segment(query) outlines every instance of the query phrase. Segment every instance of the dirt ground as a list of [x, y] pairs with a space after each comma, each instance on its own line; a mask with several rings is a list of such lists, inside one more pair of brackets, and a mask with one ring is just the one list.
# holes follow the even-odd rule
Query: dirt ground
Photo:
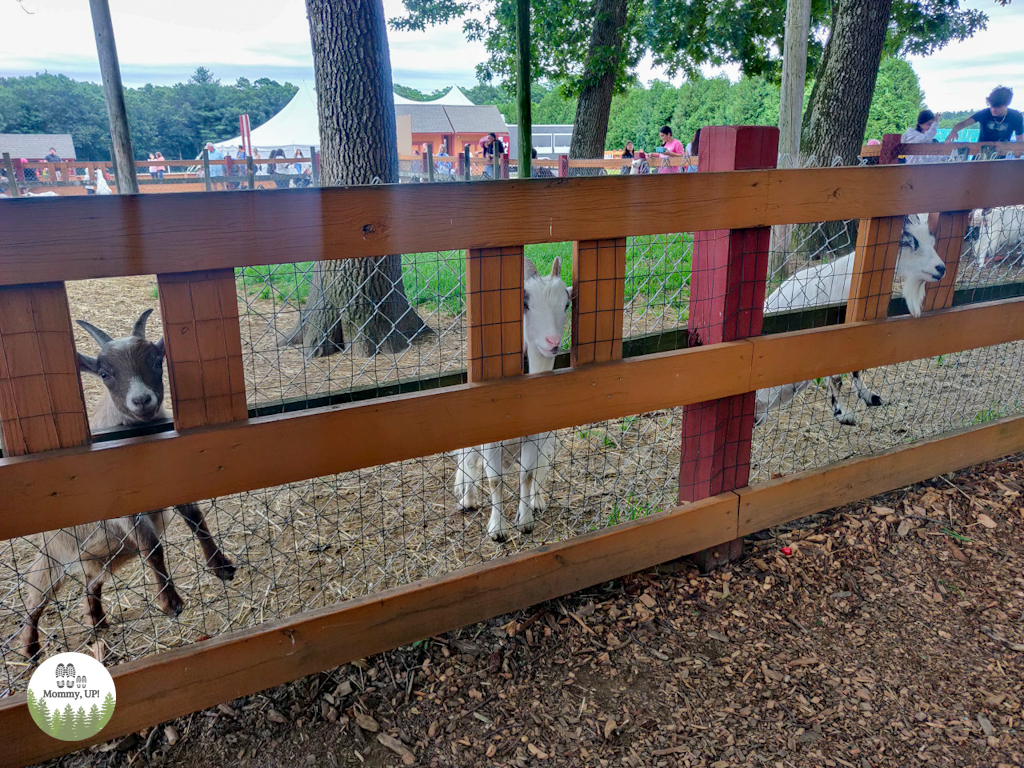
[[143, 765], [200, 768], [322, 766], [675, 766], [870, 767], [927, 765], [1007, 768], [1024, 762], [1024, 508], [1024, 458], [1018, 455], [818, 515], [748, 538], [742, 561], [705, 576], [681, 561], [219, 706], [52, 763], [66, 768], [116, 768]]

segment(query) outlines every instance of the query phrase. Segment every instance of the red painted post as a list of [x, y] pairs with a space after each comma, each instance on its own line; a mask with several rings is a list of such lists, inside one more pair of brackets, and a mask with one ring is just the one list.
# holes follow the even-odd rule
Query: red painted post
[[884, 134], [881, 143], [878, 164], [898, 164], [900, 145], [901, 147], [902, 138], [901, 134]]
[[568, 155], [558, 155], [558, 177], [565, 178], [569, 176], [569, 172]]
[[500, 161], [500, 177], [505, 180], [509, 179], [509, 155], [507, 152], [501, 154]]
[[[771, 228], [760, 228], [695, 232], [688, 329], [691, 345], [709, 345], [761, 334]], [[751, 393], [688, 406], [684, 409], [679, 480], [679, 502], [694, 501], [747, 485], [749, 475], [755, 394]], [[698, 165], [700, 172], [776, 168], [780, 132], [774, 127], [744, 126], [716, 126], [702, 128]], [[742, 554], [742, 539], [696, 554], [698, 565], [705, 571]]]

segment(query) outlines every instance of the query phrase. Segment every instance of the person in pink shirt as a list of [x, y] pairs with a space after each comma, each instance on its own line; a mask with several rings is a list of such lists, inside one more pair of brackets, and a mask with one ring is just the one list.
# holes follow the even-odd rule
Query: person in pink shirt
[[[685, 154], [685, 149], [681, 143], [673, 137], [671, 128], [666, 125], [659, 130], [659, 137], [664, 147], [664, 151], [663, 156], [672, 157], [683, 157]], [[659, 169], [659, 173], [674, 173], [679, 171], [679, 167], [663, 167]]]

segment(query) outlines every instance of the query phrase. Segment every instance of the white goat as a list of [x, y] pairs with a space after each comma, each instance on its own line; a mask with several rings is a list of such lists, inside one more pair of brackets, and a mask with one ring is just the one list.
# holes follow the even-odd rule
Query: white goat
[[[846, 302], [850, 295], [854, 255], [850, 253], [831, 262], [807, 268], [793, 275], [768, 296], [765, 303], [765, 312], [780, 312]], [[935, 239], [928, 229], [927, 216], [911, 215], [905, 219], [895, 273], [903, 279], [903, 295], [912, 317], [920, 317], [927, 283], [941, 279], [946, 271], [944, 263], [935, 250]], [[755, 424], [760, 424], [772, 408], [785, 406], [811, 383], [805, 381], [757, 391], [755, 405]], [[844, 407], [839, 398], [842, 377], [832, 376], [827, 378], [834, 416], [842, 425], [856, 424], [854, 415]], [[859, 370], [851, 373], [857, 397], [870, 407], [883, 405], [881, 398], [863, 383]]]
[[[177, 616], [185, 605], [173, 586], [165, 560], [161, 538], [173, 512], [165, 509], [76, 526], [44, 533], [39, 555], [26, 572], [26, 620], [20, 636], [21, 653], [33, 660], [40, 651], [38, 621], [49, 600], [54, 597], [68, 574], [77, 571], [83, 573], [90, 625], [96, 630], [107, 626], [101, 595], [103, 585], [113, 572], [136, 557], [142, 556], [157, 588], [157, 604], [164, 613]], [[113, 339], [103, 331], [84, 321], [77, 321], [101, 345], [98, 357], [78, 354], [79, 369], [100, 376], [107, 390], [89, 420], [93, 429], [135, 425], [164, 418], [162, 365], [164, 356], [163, 338], [154, 343], [145, 339], [145, 324], [152, 310], [147, 310], [137, 319], [130, 337]], [[208, 528], [201, 510], [195, 503], [175, 507], [199, 541], [208, 567], [222, 580], [232, 580], [236, 567], [223, 554]]]
[[[534, 529], [534, 512], [545, 511], [547, 504], [544, 494], [545, 482], [554, 458], [556, 439], [552, 431], [459, 450], [457, 455], [458, 465], [455, 477], [454, 491], [464, 511], [478, 508], [477, 483], [485, 472], [490, 485], [491, 511], [487, 532], [494, 541], [503, 542], [510, 536], [510, 529], [502, 513], [504, 500], [502, 479], [518, 458], [520, 465], [520, 492], [515, 527], [526, 534]], [[525, 259], [523, 323], [523, 339], [530, 373], [551, 371], [558, 353], [571, 304], [571, 294], [561, 276], [561, 261], [556, 256], [549, 276], [540, 276], [533, 263]]]
[[96, 181], [95, 192], [98, 195], [112, 195], [113, 192], [104, 177], [102, 169], [96, 167], [95, 172]]
[[1004, 257], [1024, 243], [1024, 205], [989, 209], [983, 209], [978, 222], [978, 238], [974, 246], [978, 267], [983, 269], [988, 261]]

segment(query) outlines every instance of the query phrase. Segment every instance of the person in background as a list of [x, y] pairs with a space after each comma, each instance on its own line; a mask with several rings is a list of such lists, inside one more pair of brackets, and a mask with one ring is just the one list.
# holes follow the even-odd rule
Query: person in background
[[[207, 143], [206, 148], [209, 160], [224, 160], [224, 154], [211, 143]], [[222, 165], [211, 165], [209, 173], [211, 178], [216, 177], [223, 177], [225, 174], [225, 167]]]
[[688, 156], [688, 163], [684, 172], [695, 172], [698, 170], [699, 150], [699, 145], [701, 130], [699, 127], [695, 132], [694, 136], [691, 142], [686, 148], [686, 153]]
[[305, 163], [300, 161], [305, 159], [301, 149], [297, 149], [293, 158], [297, 161], [294, 164], [294, 169], [297, 174], [301, 174], [305, 173]]
[[622, 152], [621, 159], [625, 161], [630, 161], [623, 164], [620, 169], [620, 175], [627, 175], [631, 173], [631, 167], [635, 152], [633, 141], [627, 141]]
[[62, 162], [61, 158], [58, 155], [55, 148], [51, 147], [48, 154], [43, 158], [47, 162], [55, 163], [58, 162]]
[[[666, 125], [659, 130], [659, 138], [662, 143], [664, 151], [662, 155], [669, 158], [686, 156], [685, 149], [681, 143], [673, 137], [671, 128]], [[673, 173], [678, 172], [678, 168], [669, 166], [664, 166], [659, 169], [659, 173]]]
[[496, 154], [499, 156], [504, 154], [504, 147], [501, 141], [497, 138], [496, 134], [492, 132], [481, 139], [479, 143], [482, 150], [482, 155], [488, 162], [484, 169], [484, 177], [493, 178], [493, 160]]
[[263, 174], [263, 167], [261, 164], [261, 155], [258, 148], [253, 148], [254, 172], [256, 174]]
[[152, 161], [155, 161], [155, 157], [154, 153], [150, 152], [147, 159], [150, 161], [149, 170], [151, 179], [157, 179], [156, 168], [155, 163]]
[[[436, 172], [440, 174], [451, 175], [452, 165], [450, 162], [439, 161], [435, 163]], [[446, 145], [442, 143], [437, 154], [437, 158], [444, 158], [449, 156], [446, 149]]]
[[1024, 117], [1019, 111], [1008, 108], [1013, 96], [1013, 89], [1000, 85], [992, 91], [986, 100], [989, 106], [956, 124], [951, 130], [945, 141], [953, 143], [961, 130], [975, 123], [979, 124], [980, 129], [979, 142], [1008, 142], [1015, 134], [1017, 142], [1024, 141]]
[[[917, 144], [932, 143], [935, 139], [939, 123], [940, 115], [926, 109], [919, 112], [915, 126], [906, 130], [902, 135], [901, 140], [902, 144]], [[934, 162], [939, 162], [943, 158], [936, 156], [914, 155], [907, 155], [906, 164], [914, 164]]]
[[[554, 177], [554, 174], [550, 168], [546, 167], [531, 165], [531, 176], [534, 178], [549, 178]], [[531, 148], [531, 157], [534, 161], [538, 159], [538, 154], [536, 148]]]

